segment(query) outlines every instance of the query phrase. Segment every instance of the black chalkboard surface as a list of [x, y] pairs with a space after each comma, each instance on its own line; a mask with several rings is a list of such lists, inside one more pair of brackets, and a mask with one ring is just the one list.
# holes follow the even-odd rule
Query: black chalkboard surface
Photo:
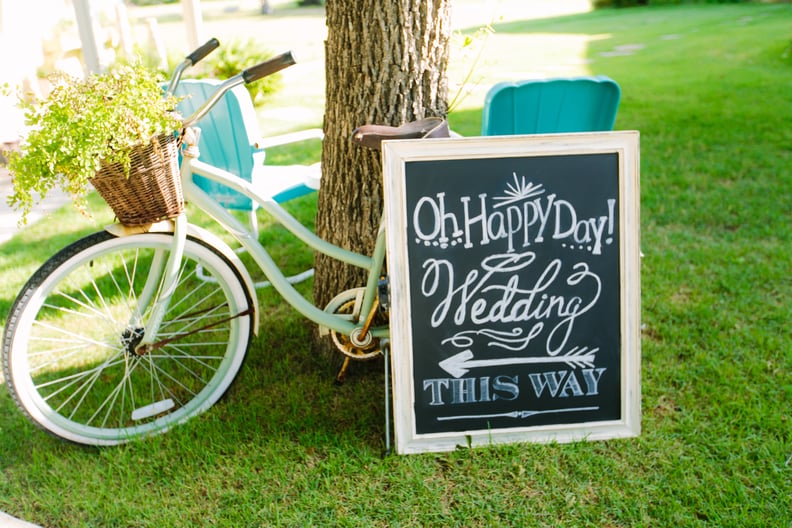
[[528, 440], [555, 441], [636, 435], [640, 427], [639, 390], [638, 134], [631, 131], [609, 133], [387, 142], [383, 148], [388, 225], [388, 257], [392, 298], [391, 319], [396, 445], [398, 453], [453, 449], [458, 445]]

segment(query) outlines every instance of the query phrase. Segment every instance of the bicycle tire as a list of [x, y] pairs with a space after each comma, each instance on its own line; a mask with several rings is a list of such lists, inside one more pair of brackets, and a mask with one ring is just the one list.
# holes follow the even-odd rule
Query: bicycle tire
[[[175, 292], [160, 328], [158, 347], [142, 355], [135, 346], [142, 336], [148, 313], [136, 313], [136, 302], [150, 272], [154, 253], [166, 254], [172, 243], [172, 233], [148, 233], [118, 238], [106, 232], [98, 232], [69, 245], [47, 261], [28, 281], [13, 304], [6, 325], [2, 348], [3, 370], [11, 396], [23, 413], [38, 426], [58, 437], [84, 445], [112, 445], [163, 432], [207, 410], [224, 395], [240, 369], [248, 349], [253, 329], [253, 310], [251, 296], [237, 269], [221, 252], [196, 238], [187, 237]], [[196, 266], [203, 266], [203, 275], [216, 279], [208, 281], [196, 275]]]

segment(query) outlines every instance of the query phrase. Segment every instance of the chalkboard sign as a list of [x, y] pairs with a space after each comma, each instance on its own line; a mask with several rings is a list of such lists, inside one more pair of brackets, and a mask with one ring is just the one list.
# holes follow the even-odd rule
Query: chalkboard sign
[[451, 450], [459, 446], [522, 441], [566, 441], [633, 436], [640, 432], [640, 395], [639, 164], [637, 131], [578, 134], [390, 141], [383, 145], [389, 274], [391, 287], [391, 329], [396, 447], [398, 453]]

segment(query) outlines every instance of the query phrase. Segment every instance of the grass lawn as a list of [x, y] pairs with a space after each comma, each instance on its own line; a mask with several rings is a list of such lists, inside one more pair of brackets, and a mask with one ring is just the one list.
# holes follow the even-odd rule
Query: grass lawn
[[[435, 454], [381, 457], [384, 439], [382, 363], [355, 367], [343, 387], [334, 387], [328, 360], [310, 356], [311, 329], [271, 292], [261, 292], [262, 329], [229, 396], [203, 416], [163, 436], [115, 448], [84, 449], [51, 438], [24, 420], [5, 391], [0, 391], [0, 510], [45, 526], [350, 526], [792, 527], [792, 126], [792, 4], [682, 6], [599, 11], [546, 18], [499, 17], [466, 88], [470, 93], [449, 117], [453, 128], [468, 136], [479, 133], [481, 100], [488, 85], [500, 80], [544, 75], [605, 74], [617, 80], [624, 91], [616, 128], [641, 131], [642, 361], [643, 432], [639, 438], [559, 445], [521, 444]], [[0, 322], [4, 322], [16, 293], [33, 270], [59, 247], [111, 220], [98, 204], [96, 219], [86, 221], [68, 207], [0, 246]], [[301, 105], [304, 94], [318, 90], [300, 80], [308, 73], [296, 75], [268, 112]], [[299, 13], [291, 10], [260, 24], [293, 24], [276, 34], [299, 34]], [[309, 223], [316, 199], [309, 196], [289, 205]], [[282, 254], [303, 261], [311, 255], [286, 244]], [[460, 55], [455, 55], [452, 81], [467, 75]], [[321, 27], [321, 13], [304, 14], [306, 27]], [[506, 13], [517, 13], [522, 0], [502, 1]], [[304, 123], [315, 127], [321, 121], [309, 114]], [[252, 14], [241, 19], [242, 27], [250, 27]]]

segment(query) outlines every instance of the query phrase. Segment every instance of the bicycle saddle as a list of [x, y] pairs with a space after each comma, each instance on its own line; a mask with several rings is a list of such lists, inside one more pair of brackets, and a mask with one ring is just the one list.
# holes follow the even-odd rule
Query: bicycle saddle
[[401, 139], [430, 138], [445, 138], [450, 137], [447, 121], [440, 117], [428, 117], [396, 126], [366, 124], [359, 127], [353, 131], [351, 139], [356, 144], [369, 148], [380, 150], [382, 140]]

